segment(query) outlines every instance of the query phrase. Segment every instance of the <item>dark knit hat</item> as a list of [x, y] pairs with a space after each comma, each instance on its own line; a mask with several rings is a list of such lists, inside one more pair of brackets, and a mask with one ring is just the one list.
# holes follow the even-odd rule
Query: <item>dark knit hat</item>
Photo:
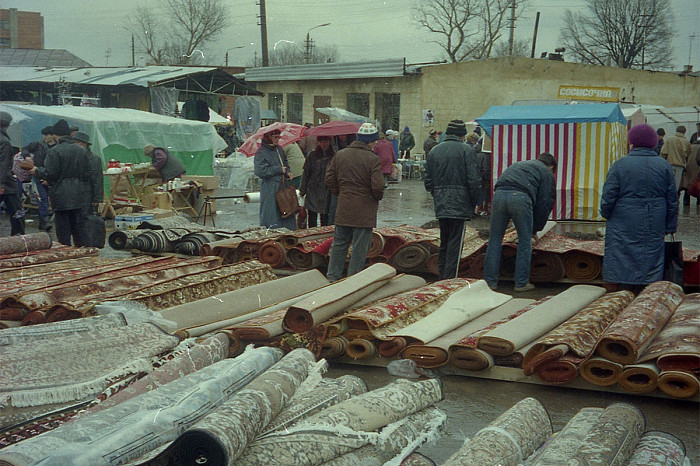
[[377, 128], [374, 124], [370, 123], [363, 123], [358, 130], [356, 138], [357, 140], [362, 142], [369, 143], [379, 140], [379, 133]]
[[4, 111], [0, 111], [0, 124], [9, 126], [13, 119], [12, 117], [9, 113]]
[[59, 136], [66, 136], [70, 135], [70, 128], [67, 122], [63, 119], [59, 119], [54, 125], [53, 128], [53, 133]]
[[42, 127], [41, 134], [44, 135], [49, 135], [54, 134], [53, 131], [53, 127], [51, 126], [47, 126], [43, 128]]
[[459, 137], [466, 136], [467, 132], [466, 126], [463, 120], [458, 119], [454, 119], [449, 122], [446, 129], [445, 133], [448, 135], [455, 135]]
[[629, 142], [632, 146], [637, 147], [655, 148], [657, 145], [659, 140], [656, 131], [650, 126], [646, 124], [640, 124], [632, 127], [629, 131], [628, 136]]

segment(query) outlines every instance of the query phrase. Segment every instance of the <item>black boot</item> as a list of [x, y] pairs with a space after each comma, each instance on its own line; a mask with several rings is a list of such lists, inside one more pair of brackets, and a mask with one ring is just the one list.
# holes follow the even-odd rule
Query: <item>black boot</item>
[[683, 205], [685, 206], [689, 206], [690, 204], [691, 197], [688, 191], [686, 190], [684, 191], [683, 200]]

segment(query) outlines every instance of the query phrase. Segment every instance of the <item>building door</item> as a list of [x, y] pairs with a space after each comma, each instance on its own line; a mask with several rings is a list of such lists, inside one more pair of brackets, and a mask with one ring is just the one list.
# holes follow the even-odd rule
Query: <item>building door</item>
[[399, 130], [400, 104], [400, 93], [375, 93], [375, 118], [380, 125], [381, 131], [386, 132], [388, 129]]
[[331, 96], [314, 96], [314, 112], [313, 125], [316, 126], [330, 121], [330, 116], [320, 113], [316, 111], [317, 108], [330, 107], [331, 105]]

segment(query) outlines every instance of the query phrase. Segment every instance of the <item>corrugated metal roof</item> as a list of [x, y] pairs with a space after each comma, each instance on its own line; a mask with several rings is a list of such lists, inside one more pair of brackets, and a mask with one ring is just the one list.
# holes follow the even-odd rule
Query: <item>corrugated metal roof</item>
[[5, 66], [38, 66], [49, 67], [53, 66], [74, 67], [90, 67], [90, 64], [64, 49], [28, 49], [2, 48], [0, 51], [0, 65]]
[[393, 77], [403, 76], [407, 73], [415, 73], [415, 70], [404, 69], [404, 59], [372, 61], [352, 63], [332, 63], [252, 68], [246, 69], [245, 80], [251, 82], [309, 80], [340, 79], [351, 79]]

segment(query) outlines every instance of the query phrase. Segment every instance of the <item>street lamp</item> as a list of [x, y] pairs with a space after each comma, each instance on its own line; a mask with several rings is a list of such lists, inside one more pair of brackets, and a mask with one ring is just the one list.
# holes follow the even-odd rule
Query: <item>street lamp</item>
[[225, 66], [228, 66], [229, 60], [229, 51], [235, 49], [240, 49], [246, 47], [244, 46], [236, 46], [238, 47], [233, 47], [226, 50], [225, 55]]
[[308, 30], [306, 35], [305, 48], [305, 62], [307, 65], [310, 61], [310, 51], [311, 47], [310, 38], [310, 31], [314, 29], [330, 25], [332, 23], [325, 23], [313, 27]]

